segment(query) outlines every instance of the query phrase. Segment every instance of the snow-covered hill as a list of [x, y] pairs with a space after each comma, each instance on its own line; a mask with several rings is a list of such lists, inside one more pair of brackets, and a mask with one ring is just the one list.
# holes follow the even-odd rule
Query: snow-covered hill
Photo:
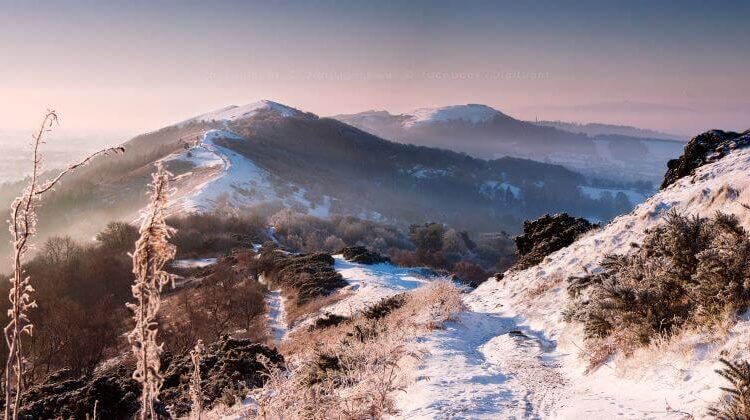
[[495, 109], [488, 106], [479, 104], [468, 104], [466, 105], [457, 105], [433, 108], [421, 108], [405, 114], [408, 116], [404, 124], [410, 126], [439, 122], [458, 121], [477, 123], [486, 122], [496, 118], [507, 117]]
[[[598, 220], [607, 220], [640, 201], [642, 196], [625, 188], [593, 188], [581, 175], [555, 165], [515, 159], [481, 160], [444, 150], [412, 147], [384, 140], [332, 119], [323, 118], [271, 101], [265, 100], [246, 105], [228, 107], [192, 118], [133, 140], [125, 146], [139, 155], [145, 147], [154, 149], [153, 154], [171, 151], [160, 159], [177, 177], [171, 212], [204, 212], [222, 205], [241, 207], [272, 203], [319, 217], [327, 217], [333, 214], [348, 215], [396, 224], [419, 223], [425, 220], [436, 220], [464, 228], [494, 230], [500, 229], [513, 230], [516, 226], [507, 225], [507, 214], [519, 220], [542, 209], [554, 212], [585, 208], [585, 216]], [[421, 126], [441, 121], [471, 123], [510, 118], [482, 104], [418, 110], [408, 124]], [[476, 214], [468, 227], [466, 214]], [[158, 135], [158, 140], [147, 142], [147, 137]]]
[[688, 332], [638, 351], [629, 358], [616, 357], [594, 371], [588, 373], [581, 328], [562, 321], [562, 313], [569, 299], [566, 290], [567, 278], [597, 271], [605, 254], [632, 252], [632, 244], [641, 243], [647, 230], [661, 223], [666, 212], [675, 209], [685, 213], [708, 216], [720, 211], [736, 215], [745, 229], [750, 229], [750, 147], [732, 151], [728, 156], [704, 166], [653, 196], [630, 213], [617, 218], [603, 228], [586, 234], [572, 245], [550, 255], [539, 265], [522, 271], [507, 273], [502, 281], [488, 280], [464, 299], [469, 308], [454, 325], [426, 338], [430, 353], [414, 375], [419, 379], [401, 395], [400, 406], [405, 418], [583, 418], [600, 419], [623, 418], [683, 418], [688, 414], [700, 418], [706, 415], [706, 407], [719, 398], [722, 379], [714, 373], [720, 356], [748, 356], [750, 336], [750, 316], [745, 315], [729, 328], [725, 339], [717, 340], [704, 333]]

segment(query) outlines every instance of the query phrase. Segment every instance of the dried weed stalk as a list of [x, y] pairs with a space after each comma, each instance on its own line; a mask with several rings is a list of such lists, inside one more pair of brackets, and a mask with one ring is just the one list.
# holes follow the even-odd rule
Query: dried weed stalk
[[165, 222], [165, 210], [170, 192], [169, 187], [170, 174], [161, 165], [157, 165], [157, 170], [152, 176], [150, 204], [142, 213], [143, 220], [140, 229], [140, 236], [135, 245], [135, 250], [132, 256], [135, 281], [131, 289], [136, 303], [127, 304], [134, 314], [135, 327], [128, 336], [136, 361], [136, 368], [132, 377], [142, 385], [140, 419], [157, 418], [154, 408], [163, 380], [161, 375], [159, 358], [163, 346], [157, 343], [158, 322], [157, 316], [161, 303], [161, 291], [164, 286], [173, 281], [173, 276], [163, 270], [164, 265], [175, 256], [176, 248], [168, 242], [173, 230]]

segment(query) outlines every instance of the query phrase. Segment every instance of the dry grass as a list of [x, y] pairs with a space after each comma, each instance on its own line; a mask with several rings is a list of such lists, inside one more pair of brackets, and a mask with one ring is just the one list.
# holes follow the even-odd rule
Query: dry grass
[[322, 329], [297, 331], [281, 346], [288, 363], [285, 370], [270, 366], [268, 381], [264, 387], [255, 391], [252, 396], [256, 409], [250, 413], [245, 406], [245, 416], [268, 419], [380, 418], [398, 414], [393, 397], [394, 392], [405, 388], [411, 379], [402, 366], [423, 356], [412, 338], [429, 330], [441, 327], [443, 323], [454, 318], [463, 307], [459, 291], [450, 281], [437, 281], [407, 294], [407, 303], [377, 320], [368, 319], [360, 313], [351, 322]]
[[558, 286], [563, 282], [563, 277], [558, 274], [553, 274], [539, 281], [529, 288], [525, 289], [523, 296], [520, 301], [520, 303], [526, 303], [532, 301]]
[[285, 321], [290, 328], [305, 319], [309, 315], [317, 312], [323, 308], [334, 304], [344, 299], [353, 293], [347, 290], [343, 291], [340, 290], [329, 295], [316, 298], [300, 305], [294, 291], [286, 292], [282, 292], [285, 298]]

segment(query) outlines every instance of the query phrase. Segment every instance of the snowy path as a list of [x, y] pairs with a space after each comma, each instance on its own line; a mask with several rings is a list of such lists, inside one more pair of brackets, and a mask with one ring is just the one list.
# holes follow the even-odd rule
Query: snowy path
[[268, 310], [268, 326], [274, 341], [279, 342], [285, 339], [287, 334], [288, 329], [285, 320], [284, 298], [281, 294], [281, 290], [275, 290], [273, 291], [269, 291], [266, 298], [266, 303]]
[[494, 313], [467, 311], [462, 314], [457, 322], [447, 325], [446, 329], [432, 334], [424, 338], [422, 343], [429, 352], [417, 369], [417, 380], [400, 395], [398, 403], [403, 418], [446, 419], [546, 418], [553, 414], [559, 401], [563, 400], [565, 380], [558, 368], [553, 345], [536, 332], [518, 328], [513, 318], [504, 318]]

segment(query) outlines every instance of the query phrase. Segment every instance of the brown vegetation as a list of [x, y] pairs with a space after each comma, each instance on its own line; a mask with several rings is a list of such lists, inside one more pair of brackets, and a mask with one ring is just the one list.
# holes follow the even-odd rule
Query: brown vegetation
[[[407, 385], [410, 379], [400, 368], [410, 359], [421, 357], [412, 338], [451, 319], [463, 308], [458, 290], [449, 281], [437, 281], [390, 301], [402, 303], [397, 305], [379, 303], [380, 310], [367, 309], [349, 321], [322, 328], [315, 328], [295, 333], [284, 345], [288, 361], [286, 370], [270, 367], [266, 386], [252, 392], [258, 409], [247, 414], [261, 418], [380, 418], [398, 413], [393, 400], [394, 393]], [[377, 313], [379, 318], [368, 318], [365, 313]]]
[[[723, 323], [728, 315], [747, 308], [750, 303], [750, 238], [735, 217], [719, 213], [710, 218], [689, 217], [673, 212], [667, 216], [664, 224], [650, 231], [644, 241], [632, 255], [615, 255], [606, 257], [602, 264], [603, 272], [570, 280], [569, 291], [574, 300], [566, 312], [567, 319], [582, 322], [588, 338], [602, 346], [627, 353], [636, 347], [649, 343], [657, 337], [671, 336], [688, 326], [714, 327]], [[609, 345], [614, 340], [618, 345]]]

